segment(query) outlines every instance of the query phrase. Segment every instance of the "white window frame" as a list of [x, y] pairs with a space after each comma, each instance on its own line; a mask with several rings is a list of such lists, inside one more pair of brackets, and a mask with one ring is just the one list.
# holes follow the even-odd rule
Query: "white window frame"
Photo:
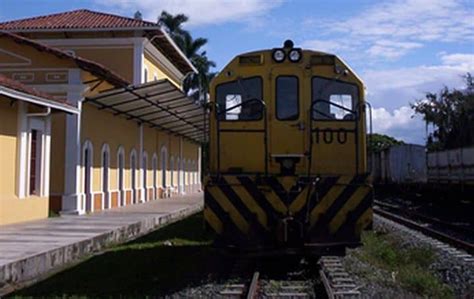
[[[82, 190], [84, 200], [81, 205], [81, 209], [87, 212], [87, 195], [89, 194], [91, 198], [90, 207], [90, 212], [94, 211], [93, 185], [94, 179], [94, 173], [93, 169], [94, 165], [93, 161], [94, 159], [93, 145], [90, 140], [86, 140], [83, 144], [81, 154], [81, 183], [80, 190]], [[85, 190], [85, 183], [86, 171], [89, 171], [90, 181], [89, 190]], [[89, 170], [86, 169], [85, 160], [85, 154], [86, 150], [89, 150]]]
[[155, 152], [152, 157], [152, 167], [153, 171], [152, 176], [153, 180], [154, 198], [155, 199], [157, 198], [157, 194], [158, 186], [157, 182], [158, 180], [158, 158], [156, 152]]
[[166, 172], [168, 168], [168, 154], [167, 149], [165, 145], [161, 146], [160, 157], [162, 173], [160, 185], [163, 189], [167, 188], [167, 177]]
[[148, 81], [148, 68], [145, 66], [144, 65], [143, 72], [143, 83], [147, 83]]
[[193, 169], [192, 176], [193, 185], [196, 185], [197, 181], [196, 183], [196, 162], [197, 161], [193, 160], [192, 165], [193, 165]]
[[[100, 173], [101, 179], [100, 191], [102, 194], [102, 209], [109, 209], [111, 208], [110, 187], [110, 148], [108, 144], [104, 143], [101, 150], [101, 165], [100, 169], [101, 169]], [[104, 164], [105, 163], [104, 158], [104, 154], [107, 154], [107, 167], [108, 165], [107, 174], [107, 190], [104, 189], [104, 175], [105, 171]]]
[[[45, 121], [35, 118], [30, 118], [28, 123], [27, 140], [27, 152], [26, 161], [27, 165], [26, 180], [26, 196], [35, 196], [42, 197], [47, 196], [45, 189], [45, 183], [47, 172], [46, 170], [47, 166], [45, 163], [47, 161], [45, 145], [45, 138], [46, 134], [45, 129]], [[37, 130], [37, 143], [36, 148], [37, 156], [35, 168], [36, 169], [35, 178], [35, 189], [38, 190], [37, 194], [30, 194], [30, 182], [31, 160], [31, 154], [32, 130]]]
[[174, 188], [174, 158], [172, 155], [170, 158], [170, 168], [169, 166], [170, 172], [170, 184], [171, 188]]
[[[137, 153], [136, 149], [133, 148], [130, 153], [130, 160], [129, 158], [130, 164], [129, 163], [130, 173], [130, 187], [132, 196], [131, 203], [132, 204], [138, 203], [139, 199], [138, 200], [137, 195], [138, 191], [137, 186], [138, 179], [137, 172], [139, 162], [137, 159]], [[135, 165], [133, 165], [132, 161], [134, 157]]]
[[142, 186], [144, 194], [145, 195], [141, 198], [144, 198], [145, 201], [149, 201], [151, 199], [149, 198], [148, 197], [148, 186], [147, 182], [148, 178], [148, 172], [147, 174], [148, 168], [148, 155], [146, 151], [143, 151], [142, 164]]
[[177, 189], [178, 193], [180, 193], [182, 192], [181, 185], [181, 171], [180, 169], [181, 167], [179, 155], [176, 159], [176, 163], [177, 179]]
[[[126, 205], [125, 180], [125, 168], [126, 170], [125, 161], [125, 152], [124, 147], [120, 145], [118, 148], [117, 153], [117, 188], [119, 196], [118, 206], [122, 206]], [[120, 172], [122, 172], [122, 186], [120, 186]], [[122, 169], [120, 166], [120, 161], [122, 161]]]

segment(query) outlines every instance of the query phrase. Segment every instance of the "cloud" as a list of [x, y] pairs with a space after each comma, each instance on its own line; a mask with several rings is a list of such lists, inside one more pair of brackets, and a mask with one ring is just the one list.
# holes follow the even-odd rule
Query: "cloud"
[[[467, 44], [474, 42], [474, 23], [473, 19], [474, 9], [467, 1], [457, 0], [398, 0], [394, 1], [380, 1], [356, 15], [343, 19], [328, 19], [323, 22], [305, 19], [303, 23], [308, 32], [326, 33], [317, 39], [308, 38], [305, 44], [327, 46], [332, 50], [344, 50], [350, 54], [360, 55], [358, 53], [364, 52], [373, 58], [395, 60], [430, 42], [441, 42], [448, 43], [455, 42]], [[344, 48], [337, 46], [342, 39], [344, 43]]]
[[440, 65], [410, 67], [386, 70], [367, 70], [361, 74], [367, 86], [367, 96], [368, 100], [373, 106], [373, 120], [374, 132], [386, 134], [408, 142], [417, 143], [423, 143], [425, 134], [424, 127], [424, 122], [420, 116], [413, 117], [413, 112], [409, 106], [409, 102], [414, 102], [418, 99], [423, 99], [426, 92], [437, 92], [444, 86], [451, 88], [463, 88], [465, 83], [462, 76], [469, 72], [474, 73], [474, 65], [473, 61], [474, 55], [462, 53], [456, 53], [450, 54], [442, 53], [440, 57]]
[[157, 18], [163, 9], [173, 14], [182, 13], [188, 15], [190, 19], [187, 25], [192, 26], [219, 24], [229, 22], [242, 22], [265, 14], [270, 10], [282, 4], [282, 0], [274, 0], [270, 1], [262, 0], [242, 0], [238, 1], [228, 0], [138, 0], [134, 1], [128, 0], [115, 0], [104, 3], [103, 0], [97, 3], [120, 10], [122, 12], [127, 12], [132, 13], [138, 9], [142, 12], [144, 19], [156, 22]]
[[474, 73], [474, 54], [455, 53], [451, 54], [442, 54], [440, 58], [441, 64], [428, 66], [424, 65], [413, 67], [408, 67], [395, 69], [379, 70], [367, 70], [361, 73], [367, 87], [369, 100], [376, 104], [391, 108], [398, 107], [421, 97], [428, 91], [437, 91], [444, 85], [453, 88], [462, 88], [464, 84], [463, 77], [467, 72]]
[[403, 106], [391, 112], [384, 108], [375, 108], [372, 112], [372, 117], [374, 132], [388, 135], [400, 140], [411, 143], [422, 143], [425, 136], [424, 128], [424, 124], [420, 116], [414, 114], [413, 110], [407, 106]]
[[342, 51], [346, 51], [350, 49], [350, 47], [347, 42], [341, 39], [342, 40], [325, 40], [315, 39], [313, 40], [308, 40], [303, 42], [301, 46], [304, 48], [314, 49], [322, 52], [333, 53], [338, 53]]
[[444, 65], [446, 65], [463, 68], [471, 71], [474, 70], [474, 54], [463, 54], [457, 53], [459, 54], [443, 54], [441, 55], [441, 59]]
[[411, 50], [422, 47], [422, 43], [408, 42], [399, 42], [387, 40], [379, 40], [374, 43], [366, 52], [371, 56], [379, 57], [389, 59], [395, 59], [400, 57], [404, 55]]
[[390, 37], [396, 39], [426, 41], [466, 41], [474, 39], [474, 25], [472, 21], [472, 17], [473, 9], [458, 0], [397, 0], [399, 1], [382, 2], [368, 9], [360, 14], [342, 22], [336, 22], [331, 24], [335, 31], [349, 33], [353, 35], [367, 38], [376, 39]]

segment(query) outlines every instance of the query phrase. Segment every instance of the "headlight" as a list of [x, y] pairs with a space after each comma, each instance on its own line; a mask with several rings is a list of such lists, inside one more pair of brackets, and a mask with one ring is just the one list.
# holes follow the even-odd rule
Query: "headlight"
[[286, 55], [283, 49], [278, 49], [274, 50], [272, 55], [274, 60], [279, 63], [284, 61]]
[[288, 57], [291, 62], [296, 62], [300, 61], [300, 60], [302, 56], [301, 50], [297, 49], [292, 49], [289, 53]]

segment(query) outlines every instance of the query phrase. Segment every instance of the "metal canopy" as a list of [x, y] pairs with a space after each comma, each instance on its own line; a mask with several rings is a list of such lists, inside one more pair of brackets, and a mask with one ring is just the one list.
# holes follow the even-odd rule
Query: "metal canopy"
[[201, 143], [205, 141], [207, 129], [207, 123], [205, 111], [202, 105], [195, 103], [193, 99], [187, 96], [167, 79], [164, 79], [138, 85], [115, 89], [103, 92], [95, 96], [86, 98], [86, 102], [89, 102], [95, 105], [101, 110], [107, 110], [111, 112], [116, 116], [126, 117], [129, 120], [134, 120], [168, 132], [188, 139], [192, 141]]

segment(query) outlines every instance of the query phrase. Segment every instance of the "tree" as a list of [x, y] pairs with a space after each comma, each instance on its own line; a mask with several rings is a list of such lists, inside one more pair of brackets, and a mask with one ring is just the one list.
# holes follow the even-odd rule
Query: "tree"
[[186, 15], [182, 14], [172, 15], [166, 11], [162, 11], [160, 16], [158, 18], [158, 24], [164, 28], [171, 37], [176, 44], [183, 50], [182, 45], [183, 36], [190, 33], [182, 28], [183, 24], [187, 22], [190, 19]]
[[141, 12], [137, 10], [134, 15], [134, 19], [139, 20], [143, 20], [142, 14]]
[[469, 146], [474, 144], [474, 81], [470, 73], [466, 73], [465, 78], [466, 88], [462, 90], [453, 89], [451, 90], [446, 87], [440, 90], [438, 94], [434, 93], [426, 93], [425, 98], [417, 101], [411, 106], [415, 113], [422, 115], [428, 127], [429, 125], [433, 125], [433, 131], [428, 134], [427, 143], [428, 150], [441, 150]]
[[387, 135], [374, 133], [375, 134], [369, 134], [367, 138], [368, 142], [367, 143], [367, 147], [369, 152], [380, 152], [391, 147], [391, 146], [396, 145], [404, 144], [404, 142], [396, 139]]
[[216, 66], [215, 62], [208, 59], [206, 51], [200, 50], [206, 45], [208, 41], [206, 38], [198, 38], [194, 39], [190, 33], [183, 29], [183, 24], [188, 21], [188, 17], [183, 14], [172, 15], [165, 11], [163, 11], [158, 19], [158, 23], [164, 26], [174, 41], [199, 72], [198, 74], [191, 74], [185, 79], [183, 89], [191, 96], [195, 97], [197, 100], [204, 101], [207, 96], [209, 89], [209, 84], [215, 74], [210, 71], [211, 68]]

